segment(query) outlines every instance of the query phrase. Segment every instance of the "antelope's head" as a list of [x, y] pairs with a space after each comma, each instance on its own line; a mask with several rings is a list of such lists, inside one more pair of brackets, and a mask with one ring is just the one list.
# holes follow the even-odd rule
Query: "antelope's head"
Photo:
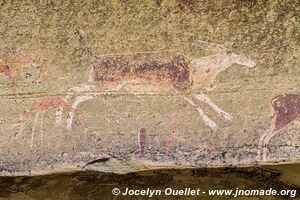
[[256, 63], [252, 60], [246, 56], [222, 45], [211, 43], [210, 43], [203, 41], [197, 41], [197, 44], [193, 44], [196, 46], [201, 47], [205, 47], [209, 49], [217, 55], [221, 56], [221, 59], [223, 59], [225, 63], [223, 64], [229, 67], [225, 64], [237, 64], [252, 68], [256, 66]]
[[214, 45], [214, 50], [219, 54], [223, 56], [224, 56], [224, 60], [226, 60], [231, 64], [237, 64], [251, 68], [256, 66], [256, 63], [252, 60], [246, 56], [245, 55], [233, 50], [233, 49], [225, 47], [226, 46], [220, 45]]
[[251, 68], [256, 66], [256, 63], [254, 61], [242, 54], [239, 54], [232, 51], [227, 51], [226, 53], [229, 58], [233, 63], [234, 65], [234, 63], [244, 66]]

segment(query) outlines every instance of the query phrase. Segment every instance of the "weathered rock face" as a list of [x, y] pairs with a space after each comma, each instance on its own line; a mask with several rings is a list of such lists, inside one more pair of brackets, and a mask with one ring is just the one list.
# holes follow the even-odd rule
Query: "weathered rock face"
[[127, 1], [73, 2], [65, 1], [32, 3], [16, 2], [1, 2], [0, 23], [0, 89], [1, 93], [0, 130], [0, 175], [26, 175], [62, 171], [91, 169], [106, 172], [122, 173], [160, 167], [207, 167], [250, 165], [256, 163], [294, 163], [300, 160], [299, 144], [300, 94], [299, 40], [297, 36], [299, 29], [298, 19], [300, 4], [295, 1], [217, 1], [147, 1]]

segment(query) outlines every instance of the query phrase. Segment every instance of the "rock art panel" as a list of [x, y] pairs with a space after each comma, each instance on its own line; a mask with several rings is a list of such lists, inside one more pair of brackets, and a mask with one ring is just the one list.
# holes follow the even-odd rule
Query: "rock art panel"
[[299, 5], [292, 1], [231, 1], [158, 1], [146, 0], [138, 3], [116, 1], [74, 2], [62, 1], [26, 3], [22, 1], [2, 2], [0, 8], [0, 147], [0, 175], [29, 175], [78, 170], [95, 170], [104, 172], [123, 173], [155, 168], [214, 167], [266, 164], [298, 163], [300, 159], [299, 109], [300, 79], [298, 41], [296, 24], [299, 13]]

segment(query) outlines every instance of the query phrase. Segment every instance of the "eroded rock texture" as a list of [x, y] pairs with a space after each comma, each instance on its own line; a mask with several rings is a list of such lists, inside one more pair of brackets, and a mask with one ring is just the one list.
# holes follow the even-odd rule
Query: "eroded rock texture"
[[251, 165], [255, 163], [299, 163], [300, 78], [299, 55], [299, 1], [258, 1], [254, 0], [210, 1], [156, 0], [138, 1], [115, 1], [42, 1], [38, 2], [0, 1], [0, 106], [0, 175], [25, 175], [64, 171], [90, 169], [105, 172], [124, 173], [162, 167], [206, 167]]

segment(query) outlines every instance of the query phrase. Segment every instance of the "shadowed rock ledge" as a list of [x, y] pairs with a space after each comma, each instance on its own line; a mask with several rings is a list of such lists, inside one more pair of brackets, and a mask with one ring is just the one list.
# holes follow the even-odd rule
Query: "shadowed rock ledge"
[[236, 191], [237, 189], [244, 190], [270, 190], [270, 189], [278, 191], [286, 190], [291, 191], [288, 195], [245, 196], [223, 195], [218, 195], [210, 196], [207, 194], [203, 194], [195, 196], [181, 196], [153, 195], [151, 199], [228, 199], [247, 199], [251, 200], [262, 199], [281, 199], [283, 200], [299, 198], [299, 165], [282, 165], [278, 166], [238, 168], [234, 167], [202, 169], [184, 169], [150, 170], [122, 175], [107, 173], [85, 172], [55, 174], [43, 176], [19, 177], [0, 177], [0, 200], [8, 198], [12, 200], [27, 199], [25, 200], [40, 199], [80, 200], [87, 199], [91, 200], [102, 199], [113, 199], [117, 198], [128, 199], [150, 199], [149, 195], [131, 196], [116, 196], [112, 195], [112, 189], [118, 188], [124, 193], [128, 187], [131, 190], [145, 190], [149, 188], [152, 190], [165, 190], [166, 188], [179, 189], [189, 188], [204, 191], [223, 189]]

